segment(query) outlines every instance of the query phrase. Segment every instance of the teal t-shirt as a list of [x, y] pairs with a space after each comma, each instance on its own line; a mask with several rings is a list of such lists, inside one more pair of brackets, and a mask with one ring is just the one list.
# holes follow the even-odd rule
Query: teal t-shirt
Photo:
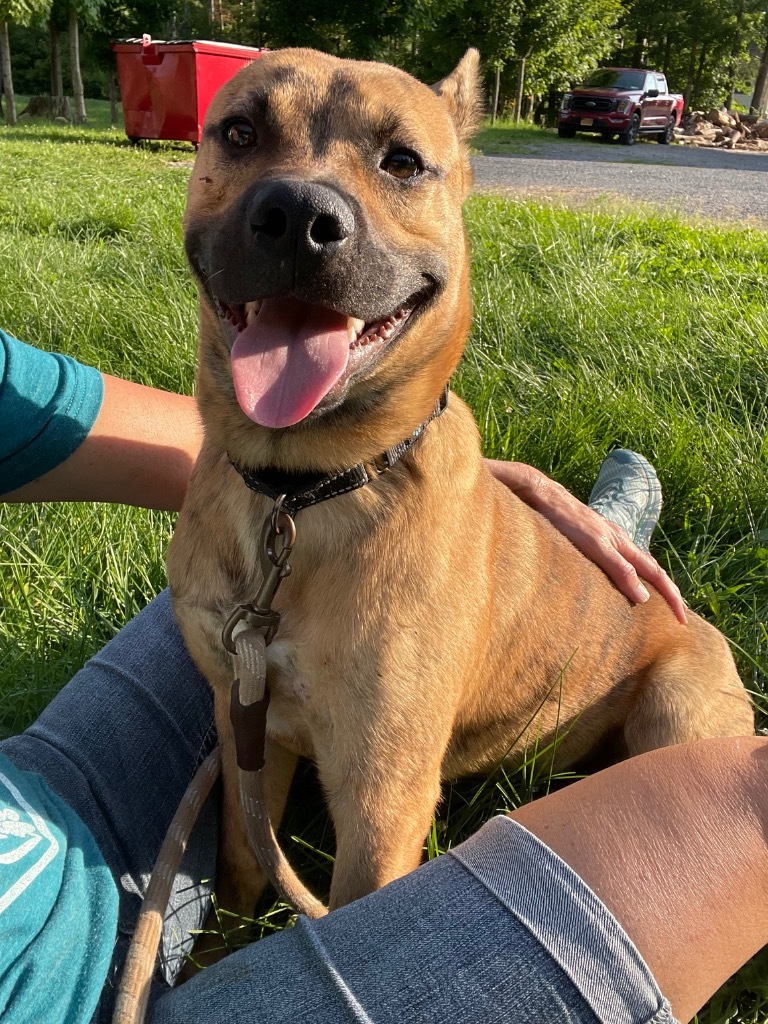
[[43, 475], [70, 456], [86, 437], [98, 414], [103, 398], [103, 380], [97, 369], [79, 363], [71, 357], [45, 352], [23, 343], [0, 330], [0, 494], [9, 492]]
[[51, 790], [39, 775], [17, 770], [9, 760], [0, 754], [0, 1020], [8, 1024], [88, 1024], [95, 1010], [112, 955], [117, 930], [118, 896], [115, 882], [91, 834], [73, 810]]
[[[0, 753], [0, 1020], [5, 1024], [87, 1024], [94, 1013], [111, 960], [117, 929], [118, 895], [115, 882], [89, 830], [70, 807], [36, 774], [19, 771]], [[103, 396], [103, 381], [98, 371], [65, 356], [42, 352], [0, 331], [0, 495], [41, 476], [71, 455], [87, 435], [99, 411]]]

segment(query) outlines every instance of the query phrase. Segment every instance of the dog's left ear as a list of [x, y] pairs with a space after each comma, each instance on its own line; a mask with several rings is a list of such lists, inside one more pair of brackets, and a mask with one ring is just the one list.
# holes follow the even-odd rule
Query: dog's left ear
[[431, 87], [446, 103], [456, 126], [460, 139], [465, 141], [472, 137], [479, 127], [483, 116], [483, 104], [479, 71], [479, 52], [475, 49], [470, 47], [452, 73]]

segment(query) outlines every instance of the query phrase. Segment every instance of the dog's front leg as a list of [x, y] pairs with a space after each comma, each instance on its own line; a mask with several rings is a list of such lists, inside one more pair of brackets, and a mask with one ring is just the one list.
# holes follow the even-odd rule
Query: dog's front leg
[[377, 752], [371, 737], [364, 738], [357, 752], [339, 755], [338, 749], [318, 756], [319, 775], [328, 796], [336, 835], [336, 856], [330, 896], [330, 909], [335, 908], [362, 897], [416, 868], [421, 861], [422, 849], [440, 793], [441, 744], [437, 741], [427, 750], [415, 750], [411, 737], [403, 737], [398, 749], [393, 745]]

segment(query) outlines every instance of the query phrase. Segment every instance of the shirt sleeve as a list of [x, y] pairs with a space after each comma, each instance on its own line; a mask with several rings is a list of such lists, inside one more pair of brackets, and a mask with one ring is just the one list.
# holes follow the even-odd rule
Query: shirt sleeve
[[0, 494], [9, 492], [43, 475], [68, 458], [85, 439], [97, 417], [103, 398], [103, 380], [98, 370], [84, 365], [67, 356], [45, 352], [23, 343], [0, 330]]
[[118, 896], [116, 884], [90, 832], [74, 811], [35, 774], [18, 770], [6, 757], [0, 755], [0, 1010], [3, 1024], [27, 1024], [34, 1021], [49, 1024], [87, 1024], [92, 1019], [110, 963], [117, 930]]

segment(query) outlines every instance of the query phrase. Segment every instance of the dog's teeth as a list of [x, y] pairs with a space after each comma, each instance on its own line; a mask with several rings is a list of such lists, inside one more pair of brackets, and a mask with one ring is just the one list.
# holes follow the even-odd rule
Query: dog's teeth
[[252, 301], [245, 304], [244, 309], [244, 319], [245, 325], [249, 326], [254, 322], [258, 315], [260, 309], [261, 303], [260, 301]]
[[356, 342], [360, 337], [365, 327], [365, 321], [350, 317], [348, 320], [348, 335], [350, 344]]

